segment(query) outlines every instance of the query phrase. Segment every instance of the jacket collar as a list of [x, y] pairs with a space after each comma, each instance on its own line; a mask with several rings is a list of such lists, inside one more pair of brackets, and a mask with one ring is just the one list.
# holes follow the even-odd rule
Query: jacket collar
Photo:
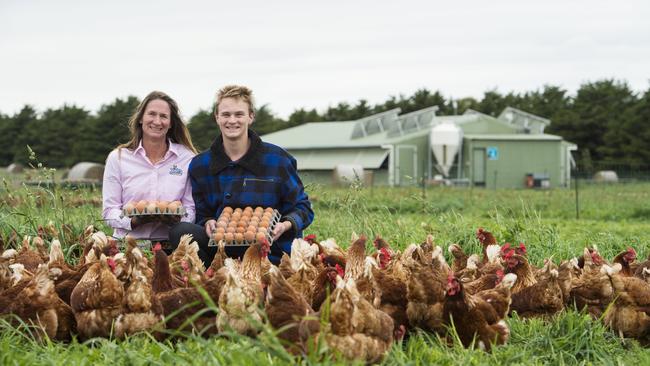
[[[250, 143], [249, 149], [241, 159], [234, 163], [241, 166], [256, 175], [261, 175], [263, 172], [261, 155], [262, 157], [262, 141], [258, 135], [253, 131], [249, 129], [248, 132], [248, 136]], [[230, 164], [233, 163], [226, 154], [223, 145], [223, 139], [221, 134], [219, 134], [210, 147], [210, 153], [212, 157], [210, 160], [210, 171], [211, 175], [216, 175]]]

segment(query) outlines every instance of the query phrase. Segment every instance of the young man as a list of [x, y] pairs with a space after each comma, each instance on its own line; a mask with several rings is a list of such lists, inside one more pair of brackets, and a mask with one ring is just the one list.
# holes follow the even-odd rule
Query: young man
[[[281, 214], [280, 222], [275, 226], [272, 235], [274, 240], [269, 258], [274, 263], [278, 264], [283, 252], [290, 253], [293, 239], [302, 236], [303, 230], [313, 221], [314, 215], [310, 202], [297, 172], [295, 159], [280, 147], [262, 141], [257, 134], [250, 129], [255, 117], [252, 91], [245, 86], [230, 85], [223, 88], [218, 92], [214, 113], [220, 132], [210, 149], [196, 156], [189, 165], [189, 172], [196, 212], [196, 225], [183, 223], [174, 227], [169, 235], [175, 239], [184, 233], [192, 233], [201, 250], [199, 254], [204, 262], [209, 265], [216, 252], [216, 248], [207, 246], [209, 239], [216, 227], [216, 219], [227, 206], [234, 207], [259, 206], [276, 208]], [[226, 253], [230, 256], [242, 256], [246, 247], [226, 247]]]

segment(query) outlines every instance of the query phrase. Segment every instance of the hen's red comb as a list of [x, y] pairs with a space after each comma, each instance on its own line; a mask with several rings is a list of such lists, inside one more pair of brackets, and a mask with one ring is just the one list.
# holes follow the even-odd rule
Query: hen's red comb
[[455, 275], [453, 271], [449, 271], [448, 274], [448, 281], [450, 281], [455, 278]]
[[306, 236], [305, 235], [304, 240], [310, 243], [311, 245], [316, 239], [316, 235], [314, 234], [310, 234]]
[[335, 268], [339, 276], [344, 277], [345, 273], [345, 270], [337, 263], [336, 265], [335, 263]]
[[162, 246], [160, 242], [158, 242], [154, 245], [153, 250], [155, 252], [162, 250]]
[[116, 267], [116, 262], [112, 257], [108, 257], [110, 258], [107, 258], [107, 263], [110, 268], [112, 272], [114, 272]]
[[527, 252], [527, 250], [525, 244], [522, 242], [520, 242], [519, 244], [519, 248], [525, 255]]
[[504, 257], [507, 259], [511, 258], [515, 253], [515, 251], [516, 250], [512, 249], [510, 250], [506, 253]]
[[505, 253], [510, 249], [511, 245], [510, 243], [506, 242], [501, 248], [501, 252], [504, 253]]

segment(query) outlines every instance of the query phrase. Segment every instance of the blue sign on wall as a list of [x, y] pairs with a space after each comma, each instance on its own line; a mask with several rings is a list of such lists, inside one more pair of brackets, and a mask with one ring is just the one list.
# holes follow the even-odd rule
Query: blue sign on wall
[[488, 160], [498, 160], [499, 156], [499, 154], [498, 147], [487, 147], [486, 152], [486, 153]]

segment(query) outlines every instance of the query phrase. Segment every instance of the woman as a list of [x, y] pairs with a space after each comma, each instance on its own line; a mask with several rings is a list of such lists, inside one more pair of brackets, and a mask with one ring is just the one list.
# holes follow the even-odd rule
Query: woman
[[130, 141], [119, 146], [108, 155], [104, 172], [102, 192], [103, 196], [103, 218], [114, 230], [113, 237], [121, 238], [128, 234], [138, 239], [165, 241], [169, 238], [169, 227], [179, 221], [178, 216], [136, 217], [129, 218], [122, 215], [123, 205], [129, 202], [147, 200], [181, 201], [187, 214], [179, 219], [186, 222], [194, 222], [195, 211], [188, 174], [189, 163], [196, 154], [187, 128], [180, 117], [177, 103], [165, 93], [158, 91], [153, 91], [141, 102], [129, 121], [131, 136]]

